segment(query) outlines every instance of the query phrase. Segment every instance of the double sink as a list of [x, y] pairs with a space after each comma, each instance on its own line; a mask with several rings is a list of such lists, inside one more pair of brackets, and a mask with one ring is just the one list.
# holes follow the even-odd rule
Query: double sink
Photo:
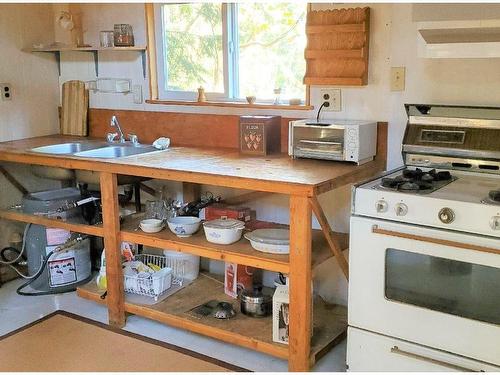
[[38, 147], [31, 149], [32, 152], [47, 154], [64, 155], [69, 155], [78, 157], [93, 158], [117, 158], [148, 153], [158, 151], [157, 149], [150, 145], [134, 144], [130, 142], [111, 144], [104, 142], [97, 142], [84, 142], [64, 143]]

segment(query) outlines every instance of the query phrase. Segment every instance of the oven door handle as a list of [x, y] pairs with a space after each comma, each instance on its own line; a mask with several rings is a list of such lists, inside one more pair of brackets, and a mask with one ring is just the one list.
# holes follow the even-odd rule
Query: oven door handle
[[390, 352], [396, 354], [414, 359], [434, 364], [451, 369], [456, 370], [463, 372], [484, 372], [481, 370], [476, 370], [468, 368], [458, 365], [450, 363], [440, 360], [432, 358], [419, 354], [399, 349], [399, 346], [393, 346], [390, 350]]
[[372, 227], [372, 233], [395, 237], [419, 241], [441, 245], [463, 249], [482, 252], [495, 254], [500, 255], [500, 249], [477, 245], [463, 243], [454, 241], [435, 238], [430, 237], [404, 233], [385, 229], [379, 228], [377, 224]]

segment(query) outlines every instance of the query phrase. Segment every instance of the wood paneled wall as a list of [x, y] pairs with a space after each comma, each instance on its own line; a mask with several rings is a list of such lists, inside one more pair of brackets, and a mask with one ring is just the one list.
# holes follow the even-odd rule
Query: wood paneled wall
[[[239, 115], [231, 115], [198, 114], [174, 112], [160, 112], [102, 109], [90, 109], [89, 118], [89, 135], [93, 137], [105, 138], [106, 133], [115, 131], [109, 124], [112, 115], [116, 115], [124, 132], [137, 134], [141, 143], [150, 143], [161, 136], [170, 137], [173, 146], [215, 147], [239, 149]], [[281, 126], [281, 152], [287, 152], [288, 144], [288, 123], [292, 118], [282, 117]]]

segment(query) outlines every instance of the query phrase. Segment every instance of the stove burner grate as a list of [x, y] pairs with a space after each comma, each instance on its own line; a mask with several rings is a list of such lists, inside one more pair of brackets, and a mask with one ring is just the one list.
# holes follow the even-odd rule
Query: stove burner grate
[[489, 192], [488, 196], [481, 201], [481, 203], [486, 204], [500, 205], [500, 189], [496, 189], [498, 190], [493, 190]]
[[456, 179], [447, 171], [441, 171], [437, 172], [435, 169], [425, 172], [418, 168], [414, 170], [410, 169], [406, 169], [402, 171], [402, 174], [393, 178], [387, 177], [382, 179], [380, 187], [387, 189], [404, 192], [411, 193], [426, 194], [435, 191]]
[[489, 199], [492, 200], [492, 201], [500, 204], [500, 189], [496, 190], [493, 190], [489, 192]]

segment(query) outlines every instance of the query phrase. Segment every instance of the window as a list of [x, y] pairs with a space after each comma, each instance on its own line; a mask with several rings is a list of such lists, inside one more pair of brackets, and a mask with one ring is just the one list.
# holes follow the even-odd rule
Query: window
[[305, 99], [306, 86], [302, 83], [305, 71], [304, 49], [306, 44], [305, 25], [307, 9], [306, 3], [193, 3], [156, 5], [157, 28], [158, 85], [160, 99], [173, 100], [196, 100], [198, 87], [203, 86], [208, 100], [221, 101], [245, 101], [245, 96], [255, 96], [258, 102], [268, 103], [279, 102], [285, 104], [292, 98]]

